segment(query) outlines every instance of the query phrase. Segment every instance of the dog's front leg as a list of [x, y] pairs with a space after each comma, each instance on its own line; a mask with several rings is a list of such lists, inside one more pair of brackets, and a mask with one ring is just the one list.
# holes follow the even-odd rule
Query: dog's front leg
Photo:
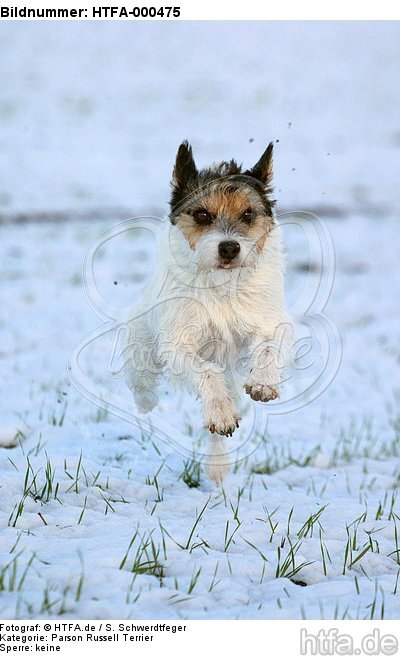
[[157, 388], [162, 371], [162, 362], [159, 360], [157, 350], [157, 342], [145, 317], [136, 320], [130, 325], [125, 337], [124, 356], [126, 364], [125, 375], [126, 384], [132, 391], [138, 412], [145, 414], [149, 412], [155, 407], [158, 402]]
[[268, 337], [261, 334], [256, 335], [252, 343], [251, 354], [251, 360], [249, 377], [244, 386], [245, 391], [255, 401], [267, 402], [279, 398], [280, 394], [280, 386], [282, 378], [283, 370], [289, 359], [289, 354], [293, 336], [292, 326], [288, 323], [283, 325], [279, 333], [275, 332], [274, 338]]
[[239, 425], [240, 416], [235, 408], [230, 394], [227, 388], [223, 373], [219, 369], [217, 365], [211, 365], [207, 362], [200, 365], [206, 370], [198, 374], [198, 389], [203, 405], [204, 424], [213, 433], [217, 433], [223, 435], [231, 435]]
[[202, 401], [204, 424], [212, 433], [217, 433], [221, 435], [231, 435], [239, 425], [240, 416], [235, 407], [225, 380], [223, 367], [216, 363], [204, 359], [191, 349], [175, 347], [174, 368], [178, 363], [179, 372], [195, 390]]

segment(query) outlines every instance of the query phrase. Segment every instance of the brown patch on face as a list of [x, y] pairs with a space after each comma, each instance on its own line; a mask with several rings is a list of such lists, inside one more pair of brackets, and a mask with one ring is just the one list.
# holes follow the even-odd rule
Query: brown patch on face
[[273, 224], [271, 217], [264, 217], [257, 216], [256, 218], [249, 227], [248, 235], [254, 242], [257, 253], [261, 253], [264, 247], [266, 239], [270, 232]]
[[205, 209], [213, 216], [218, 219], [223, 219], [226, 223], [231, 224], [236, 223], [251, 204], [249, 196], [245, 189], [240, 189], [230, 192], [221, 188], [219, 188], [204, 197], [203, 201]]
[[[192, 250], [195, 250], [197, 243], [204, 234], [205, 226], [201, 226], [197, 224], [193, 216], [187, 214], [183, 214], [177, 217], [176, 223], [177, 225], [188, 242]], [[209, 228], [213, 226], [207, 226]]]
[[[258, 254], [262, 251], [267, 237], [274, 223], [273, 218], [265, 213], [265, 208], [259, 196], [252, 190], [245, 187], [233, 189], [227, 185], [222, 184], [212, 189], [203, 190], [192, 198], [192, 202], [185, 207], [183, 212], [174, 218], [174, 220], [189, 244], [191, 249], [195, 251], [198, 241], [209, 231], [227, 229], [251, 239], [254, 243]], [[212, 223], [200, 224], [195, 220], [195, 211], [206, 210], [212, 218]], [[250, 207], [253, 212], [253, 217], [250, 224], [243, 220], [243, 215]]]

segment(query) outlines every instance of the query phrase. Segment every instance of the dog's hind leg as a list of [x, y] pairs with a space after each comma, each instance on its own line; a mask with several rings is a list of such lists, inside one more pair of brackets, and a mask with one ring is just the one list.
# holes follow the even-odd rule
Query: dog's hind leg
[[224, 479], [230, 470], [230, 465], [229, 458], [226, 452], [226, 446], [227, 442], [224, 436], [213, 435], [213, 436], [209, 438], [208, 447], [208, 452], [206, 460], [204, 464], [204, 472], [208, 479], [218, 484], [222, 483]]

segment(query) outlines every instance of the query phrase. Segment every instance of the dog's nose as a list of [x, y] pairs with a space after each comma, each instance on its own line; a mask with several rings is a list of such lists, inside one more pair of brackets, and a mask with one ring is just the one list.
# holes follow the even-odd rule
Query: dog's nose
[[240, 244], [236, 241], [224, 241], [219, 243], [218, 249], [220, 257], [226, 261], [230, 261], [239, 253], [240, 249]]

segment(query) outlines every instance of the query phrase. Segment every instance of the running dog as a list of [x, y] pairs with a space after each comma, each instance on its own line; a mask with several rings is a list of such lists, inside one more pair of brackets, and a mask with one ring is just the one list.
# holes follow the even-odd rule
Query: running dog
[[172, 383], [190, 390], [201, 399], [205, 426], [212, 434], [210, 452], [213, 464], [207, 466], [208, 476], [217, 482], [222, 480], [228, 468], [223, 452], [222, 436], [231, 436], [240, 423], [240, 396], [237, 391], [238, 363], [247, 363], [246, 374], [240, 385], [255, 402], [267, 403], [279, 398], [283, 370], [288, 362], [292, 339], [292, 322], [285, 308], [284, 281], [284, 264], [279, 226], [274, 215], [274, 202], [271, 197], [273, 143], [269, 144], [259, 161], [246, 171], [232, 159], [198, 171], [190, 144], [184, 141], [178, 149], [171, 183], [170, 222], [163, 234], [158, 268], [151, 294], [151, 301], [147, 298], [140, 320], [131, 323], [126, 350], [127, 382], [132, 391], [139, 411], [148, 413], [157, 403], [157, 385], [162, 373], [166, 373]]

